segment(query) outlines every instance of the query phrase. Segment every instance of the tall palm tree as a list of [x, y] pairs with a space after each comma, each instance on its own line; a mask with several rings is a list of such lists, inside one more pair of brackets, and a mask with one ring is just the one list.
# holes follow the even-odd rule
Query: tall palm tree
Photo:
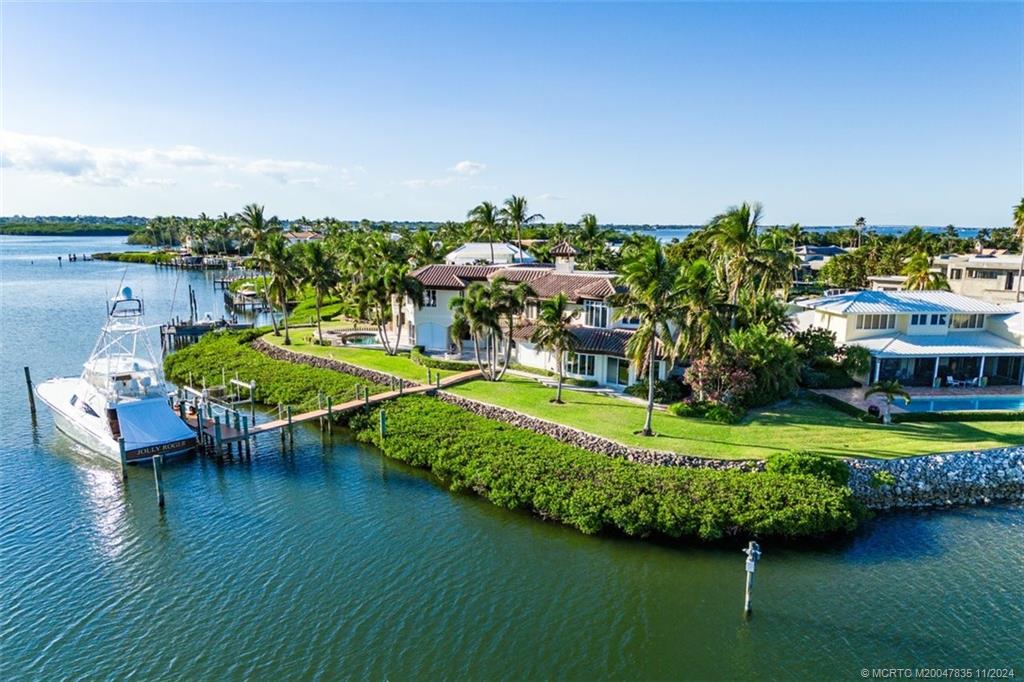
[[672, 298], [676, 301], [675, 324], [677, 331], [675, 342], [675, 352], [678, 357], [696, 358], [721, 348], [728, 333], [730, 310], [725, 294], [718, 281], [713, 267], [703, 258], [692, 262], [680, 264]]
[[[494, 366], [490, 358], [494, 352], [494, 339], [502, 333], [500, 316], [494, 309], [487, 287], [479, 282], [474, 282], [467, 287], [463, 295], [451, 299], [450, 308], [453, 313], [453, 320], [450, 331], [453, 340], [459, 343], [463, 337], [468, 335], [473, 339], [475, 359], [484, 379], [490, 381], [495, 380]], [[488, 357], [485, 362], [480, 353], [481, 348], [486, 341]]]
[[276, 229], [277, 223], [276, 218], [266, 219], [264, 215], [264, 206], [253, 203], [244, 207], [235, 217], [238, 223], [238, 227], [242, 243], [249, 245], [254, 252], [261, 241], [269, 234]]
[[1024, 280], [1024, 197], [1014, 208], [1013, 221], [1016, 238], [1020, 241], [1021, 253], [1021, 258], [1018, 270], [1017, 285], [1017, 292], [1016, 299], [1018, 303], [1024, 300], [1024, 286], [1022, 286], [1022, 280]]
[[300, 279], [301, 283], [310, 287], [314, 290], [318, 338], [320, 345], [323, 345], [322, 324], [321, 310], [324, 298], [336, 287], [339, 281], [339, 275], [334, 261], [321, 241], [312, 241], [303, 245], [302, 256], [302, 273]]
[[523, 312], [529, 288], [526, 283], [514, 284], [499, 276], [488, 285], [488, 295], [493, 309], [505, 325], [501, 337], [503, 349], [501, 362], [496, 374], [495, 380], [502, 379], [508, 367], [510, 358], [515, 317]]
[[483, 201], [467, 213], [467, 218], [477, 238], [486, 238], [490, 248], [490, 263], [495, 263], [494, 250], [494, 239], [500, 228], [500, 223], [498, 215], [498, 210], [491, 202]]
[[863, 231], [866, 226], [866, 219], [863, 217], [858, 217], [855, 222], [855, 227], [857, 236], [856, 241], [856, 246], [859, 248], [861, 244], [861, 235]]
[[904, 400], [904, 404], [908, 404], [911, 400], [911, 396], [902, 386], [897, 380], [886, 380], [875, 383], [865, 391], [864, 397], [866, 398], [876, 394], [880, 394], [884, 396], [885, 403], [883, 414], [883, 423], [887, 425], [891, 423], [891, 406], [896, 398], [900, 398]]
[[425, 228], [421, 228], [411, 235], [409, 249], [410, 247], [410, 256], [416, 267], [439, 262], [442, 260], [442, 255], [436, 244], [435, 235]]
[[[277, 303], [283, 311], [284, 343], [290, 345], [287, 304], [289, 295], [296, 290], [299, 272], [295, 250], [290, 249], [281, 233], [274, 232], [269, 234], [257, 244], [260, 263], [271, 276], [265, 287], [268, 303]], [[280, 335], [275, 322], [275, 335]], [[271, 318], [274, 319], [274, 314], [271, 308]]]
[[591, 269], [595, 268], [597, 256], [604, 251], [608, 239], [614, 234], [613, 230], [601, 227], [595, 214], [587, 213], [581, 216], [573, 236], [577, 246], [585, 253], [585, 267]]
[[540, 214], [529, 214], [527, 200], [524, 196], [513, 195], [505, 200], [504, 204], [500, 211], [500, 217], [507, 225], [515, 230], [520, 260], [522, 260], [523, 249], [522, 244], [522, 227], [536, 220], [543, 220], [544, 216]]
[[922, 252], [918, 252], [912, 256], [902, 269], [901, 274], [905, 275], [904, 288], [910, 290], [948, 290], [949, 286], [945, 278], [940, 273], [931, 271], [932, 261], [928, 255]]
[[565, 353], [576, 349], [577, 341], [570, 328], [575, 313], [568, 308], [568, 299], [564, 293], [560, 293], [553, 298], [544, 301], [541, 305], [536, 325], [530, 339], [537, 347], [553, 354], [557, 365], [557, 385], [555, 403], [562, 404], [561, 399]]
[[677, 318], [676, 284], [679, 276], [679, 266], [667, 258], [660, 243], [651, 239], [626, 253], [620, 271], [619, 284], [624, 290], [612, 297], [616, 318], [637, 318], [640, 324], [627, 345], [626, 353], [636, 364], [638, 373], [646, 368], [648, 376], [648, 400], [645, 423], [641, 433], [646, 436], [653, 435], [652, 425], [658, 346], [669, 356], [675, 347], [671, 326], [672, 321]]
[[[712, 252], [722, 265], [729, 292], [729, 304], [735, 307], [738, 302], [740, 289], [746, 284], [751, 270], [751, 255], [758, 249], [758, 234], [762, 208], [761, 204], [756, 202], [752, 204], [745, 202], [739, 206], [735, 206], [712, 219], [709, 228]], [[731, 325], [735, 326], [735, 314]]]

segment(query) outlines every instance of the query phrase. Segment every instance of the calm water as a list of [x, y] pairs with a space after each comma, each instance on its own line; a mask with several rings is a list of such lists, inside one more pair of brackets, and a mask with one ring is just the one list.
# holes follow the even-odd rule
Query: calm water
[[951, 411], [968, 410], [1024, 410], [1024, 397], [1014, 396], [980, 396], [978, 397], [935, 398], [916, 398], [908, 404], [900, 404], [899, 406], [906, 411], [913, 412]]
[[[890, 516], [874, 521], [855, 537], [832, 547], [804, 550], [766, 544], [755, 591], [755, 617], [742, 620], [743, 557], [735, 546], [712, 549], [587, 536], [444, 491], [426, 474], [387, 460], [340, 435], [327, 445], [313, 429], [301, 432], [293, 454], [282, 456], [273, 438], [262, 442], [252, 463], [220, 465], [195, 459], [165, 469], [166, 511], [157, 510], [150, 471], [133, 468], [125, 486], [112, 466], [85, 456], [57, 432], [45, 411], [34, 429], [28, 417], [21, 366], [30, 364], [36, 377], [75, 372], [94, 342], [106, 294], [113, 291], [125, 267], [102, 262], [56, 265], [56, 253], [116, 248], [116, 240], [0, 239], [0, 378], [0, 677], [7, 679], [101, 678], [178, 679], [391, 678], [518, 679], [793, 678], [859, 679], [862, 667], [1014, 665], [1024, 675], [1024, 508], [998, 507]], [[200, 286], [200, 310], [217, 311], [219, 296], [203, 286], [205, 277], [130, 265], [127, 281], [145, 296], [154, 323], [169, 313], [176, 279], [183, 313], [185, 282]]]

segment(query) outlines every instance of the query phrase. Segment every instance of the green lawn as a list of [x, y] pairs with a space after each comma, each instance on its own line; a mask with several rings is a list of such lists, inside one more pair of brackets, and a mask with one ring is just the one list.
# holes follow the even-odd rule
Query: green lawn
[[698, 456], [730, 459], [763, 457], [775, 451], [809, 450], [823, 454], [885, 458], [979, 448], [990, 448], [1024, 443], [1024, 426], [1019, 422], [961, 422], [900, 424], [886, 427], [865, 423], [812, 400], [796, 400], [752, 412], [738, 425], [722, 425], [698, 419], [681, 418], [662, 412], [654, 412], [654, 427], [658, 435], [652, 438], [633, 434], [643, 426], [644, 406], [611, 397], [563, 389], [564, 405], [553, 405], [554, 389], [528, 379], [507, 376], [501, 383], [474, 381], [449, 389], [454, 393], [570, 426], [626, 444]]
[[[270, 333], [261, 337], [268, 342], [295, 351], [323, 357], [328, 357], [366, 368], [383, 372], [409, 380], [424, 383], [427, 379], [427, 368], [412, 362], [407, 353], [391, 356], [379, 349], [350, 346], [343, 347], [321, 346], [309, 343], [308, 339], [317, 332], [314, 326], [291, 330], [292, 345], [285, 347], [283, 343], [283, 336], [277, 337]], [[330, 322], [323, 325], [324, 331], [331, 328], [351, 327], [351, 322]], [[452, 371], [430, 369], [431, 373], [435, 378], [440, 371], [442, 377], [457, 373]]]

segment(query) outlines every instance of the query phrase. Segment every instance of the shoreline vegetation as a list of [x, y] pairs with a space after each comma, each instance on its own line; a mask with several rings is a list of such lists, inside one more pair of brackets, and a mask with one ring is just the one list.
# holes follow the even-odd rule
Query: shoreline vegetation
[[130, 236], [137, 233], [138, 228], [130, 225], [111, 223], [46, 222], [13, 222], [0, 224], [0, 235], [18, 236]]
[[[406, 396], [371, 411], [351, 414], [348, 422], [356, 439], [376, 446], [387, 456], [430, 471], [452, 491], [471, 491], [506, 509], [525, 509], [545, 519], [560, 522], [586, 533], [615, 530], [631, 536], [661, 536], [707, 540], [752, 535], [786, 538], [819, 537], [852, 531], [867, 515], [848, 487], [821, 472], [820, 457], [811, 457], [817, 464], [794, 473], [666, 467], [634, 463], [579, 449], [540, 434], [482, 417], [430, 397]], [[357, 384], [381, 391], [385, 388], [339, 372], [270, 358], [248, 345], [267, 331], [263, 330], [207, 335], [195, 344], [170, 355], [164, 362], [168, 378], [178, 383], [206, 381], [209, 386], [220, 381], [222, 370], [256, 382], [256, 399], [265, 404], [289, 404], [302, 408], [314, 407], [316, 394], [353, 395]], [[383, 441], [376, 430], [379, 408], [387, 412], [388, 427]]]
[[174, 258], [176, 254], [164, 251], [130, 251], [128, 252], [101, 252], [93, 253], [91, 257], [95, 260], [113, 261], [118, 262], [144, 264], [153, 264], [170, 263]]

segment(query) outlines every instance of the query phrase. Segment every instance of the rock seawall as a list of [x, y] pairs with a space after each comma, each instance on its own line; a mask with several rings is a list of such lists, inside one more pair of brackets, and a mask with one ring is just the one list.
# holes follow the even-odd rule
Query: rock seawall
[[273, 359], [305, 365], [317, 368], [334, 370], [347, 374], [378, 384], [387, 386], [398, 378], [390, 374], [368, 369], [330, 358], [325, 358], [296, 352], [281, 348], [258, 338], [250, 344], [252, 348]]
[[[1024, 446], [993, 450], [972, 451], [888, 460], [849, 460], [851, 475], [849, 484], [855, 495], [869, 508], [880, 509], [917, 508], [989, 503], [997, 500], [1024, 501]], [[876, 472], [887, 472], [895, 479], [895, 483], [873, 486], [872, 481]]]
[[435, 397], [483, 417], [533, 431], [564, 443], [607, 456], [650, 465], [724, 469], [758, 470], [763, 469], [763, 462], [755, 460], [731, 460], [709, 459], [662, 451], [627, 446], [586, 432], [504, 408], [469, 399], [444, 391], [438, 391]]

